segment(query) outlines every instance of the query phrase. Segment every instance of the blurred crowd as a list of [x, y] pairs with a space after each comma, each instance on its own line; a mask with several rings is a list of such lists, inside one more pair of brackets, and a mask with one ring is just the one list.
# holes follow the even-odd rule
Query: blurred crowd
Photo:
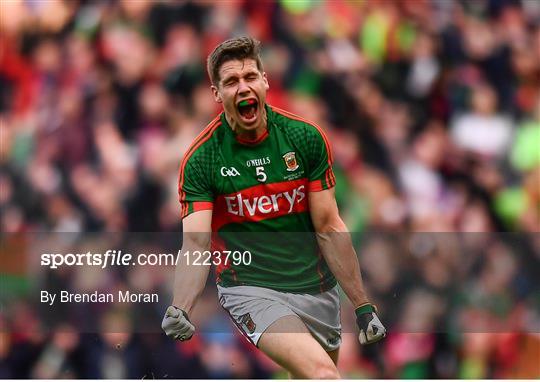
[[[377, 350], [360, 348], [354, 338], [351, 307], [344, 304], [342, 317], [345, 329], [340, 368], [348, 377], [476, 377], [540, 377], [540, 315], [540, 2], [532, 0], [393, 0], [167, 1], [117, 1], [12, 0], [0, 2], [0, 223], [2, 235], [38, 232], [181, 232], [177, 187], [178, 165], [192, 140], [221, 109], [213, 100], [204, 66], [207, 54], [220, 42], [232, 36], [249, 35], [262, 41], [264, 67], [270, 82], [268, 102], [316, 122], [326, 130], [333, 146], [337, 181], [336, 194], [341, 213], [355, 239], [369, 291], [389, 325], [390, 336]], [[77, 323], [59, 321], [54, 329], [44, 330], [28, 293], [36, 275], [27, 270], [24, 251], [0, 255], [2, 290], [0, 294], [0, 378], [38, 377], [145, 378], [157, 377], [214, 378], [261, 378], [279, 375], [280, 370], [238, 336], [227, 336], [224, 329], [210, 329], [190, 343], [176, 345], [160, 334], [116, 333], [105, 328], [98, 334], [77, 332]], [[210, 289], [200, 303], [198, 318], [211, 328], [228, 322]], [[134, 288], [163, 291], [164, 277], [148, 280], [139, 272], [135, 277], [119, 272], [115, 281]], [[51, 272], [45, 276], [68, 286], [83, 277], [78, 273]], [[107, 312], [98, 317], [105, 327], [127, 320], [125, 313]], [[154, 312], [157, 323], [163, 310]]]

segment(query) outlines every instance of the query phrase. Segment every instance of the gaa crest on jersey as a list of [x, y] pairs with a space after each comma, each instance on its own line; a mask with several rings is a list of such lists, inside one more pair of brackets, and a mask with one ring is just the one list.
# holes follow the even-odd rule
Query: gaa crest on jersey
[[287, 167], [287, 171], [295, 171], [299, 166], [296, 159], [295, 152], [289, 152], [285, 154], [284, 153], [283, 158]]
[[244, 327], [247, 332], [251, 334], [255, 331], [256, 327], [256, 325], [252, 319], [249, 313], [239, 316], [239, 320], [242, 327]]

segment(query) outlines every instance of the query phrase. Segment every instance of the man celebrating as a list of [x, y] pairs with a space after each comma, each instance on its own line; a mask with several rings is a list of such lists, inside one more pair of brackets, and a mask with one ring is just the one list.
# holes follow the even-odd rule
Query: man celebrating
[[[211, 262], [216, 265], [219, 300], [242, 333], [256, 346], [297, 378], [340, 378], [336, 366], [341, 338], [340, 309], [337, 281], [354, 305], [360, 331], [359, 339], [362, 344], [374, 343], [384, 337], [386, 332], [364, 290], [357, 258], [345, 226], [339, 215], [334, 195], [335, 178], [332, 169], [332, 156], [328, 140], [319, 127], [297, 116], [266, 104], [266, 96], [269, 84], [261, 62], [259, 42], [251, 38], [244, 37], [225, 41], [215, 48], [208, 58], [207, 68], [215, 101], [222, 104], [224, 111], [205, 128], [186, 152], [180, 170], [179, 189], [184, 236], [182, 263], [176, 268], [173, 303], [166, 311], [162, 326], [168, 336], [181, 341], [191, 339], [195, 329], [188, 316], [205, 285]], [[194, 261], [210, 248], [220, 251], [220, 256], [209, 261]]]

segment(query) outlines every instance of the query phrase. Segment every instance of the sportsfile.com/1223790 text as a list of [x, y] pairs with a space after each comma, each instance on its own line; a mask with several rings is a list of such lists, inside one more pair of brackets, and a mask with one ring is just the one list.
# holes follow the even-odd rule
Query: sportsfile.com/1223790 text
[[90, 251], [83, 253], [41, 253], [41, 266], [48, 267], [53, 270], [64, 266], [93, 266], [103, 268], [115, 266], [170, 266], [179, 264], [181, 260], [186, 265], [203, 266], [228, 264], [237, 265], [249, 265], [252, 260], [252, 255], [250, 251], [185, 251], [179, 250], [176, 254], [170, 253], [142, 253], [135, 255], [119, 250], [113, 250], [109, 249], [103, 253], [95, 253]]

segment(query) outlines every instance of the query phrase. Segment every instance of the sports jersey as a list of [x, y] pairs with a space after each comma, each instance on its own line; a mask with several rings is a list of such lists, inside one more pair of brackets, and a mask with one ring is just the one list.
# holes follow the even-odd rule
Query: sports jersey
[[196, 211], [212, 209], [213, 250], [249, 251], [252, 255], [250, 264], [233, 265], [231, 261], [216, 267], [218, 284], [225, 287], [243, 285], [259, 286], [294, 293], [318, 293], [328, 290], [337, 284], [319, 250], [309, 212], [308, 193], [331, 188], [336, 184], [332, 167], [332, 156], [328, 141], [323, 131], [318, 127], [293, 114], [266, 104], [267, 130], [257, 141], [243, 141], [236, 136], [222, 113], [208, 125], [194, 141], [186, 153], [181, 165], [179, 180], [179, 192], [182, 218]]

